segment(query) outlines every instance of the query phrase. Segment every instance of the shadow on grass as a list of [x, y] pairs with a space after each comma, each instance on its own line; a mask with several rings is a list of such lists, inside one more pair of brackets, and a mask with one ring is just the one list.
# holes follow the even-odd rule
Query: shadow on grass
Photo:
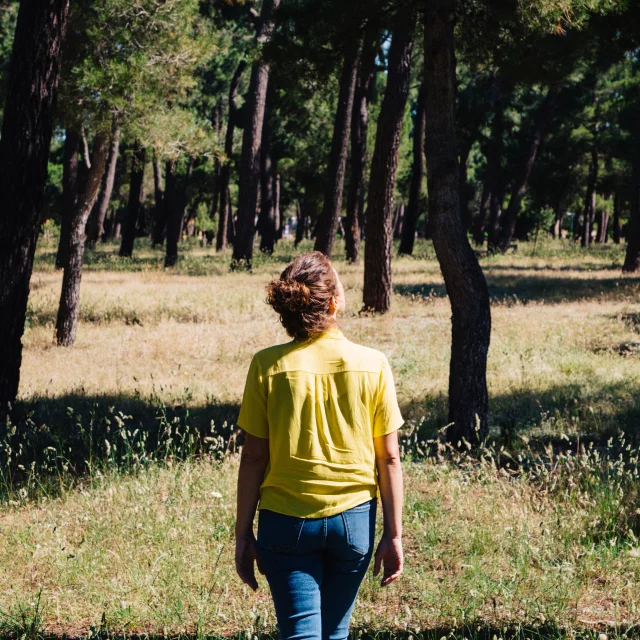
[[[4, 499], [26, 485], [35, 493], [62, 477], [77, 478], [96, 471], [129, 471], [151, 463], [207, 456], [222, 458], [242, 445], [244, 433], [235, 426], [239, 410], [239, 404], [212, 402], [205, 406], [191, 406], [190, 398], [168, 405], [156, 396], [91, 396], [73, 394], [65, 396], [22, 401], [12, 409], [9, 420], [0, 424], [0, 499]], [[527, 449], [540, 453], [550, 444], [556, 451], [574, 449], [580, 443], [605, 448], [609, 440], [624, 432], [626, 443], [640, 446], [640, 386], [625, 381], [612, 383], [587, 392], [577, 384], [560, 385], [541, 391], [521, 389], [490, 396], [490, 441], [514, 453]], [[447, 425], [447, 398], [442, 394], [405, 402], [402, 410], [408, 424], [400, 431], [400, 444], [405, 454], [418, 459], [431, 449], [424, 442], [437, 438], [439, 431]]]
[[[558, 385], [542, 391], [536, 390], [518, 389], [502, 394], [490, 394], [489, 400], [490, 416], [490, 439], [514, 453], [526, 446], [541, 452], [548, 444], [559, 450], [575, 447], [578, 440], [584, 444], [593, 442], [594, 446], [605, 447], [609, 439], [623, 432], [628, 443], [640, 446], [640, 386], [624, 381], [606, 384], [595, 391], [586, 392], [579, 384]], [[434, 439], [440, 430], [447, 425], [447, 398], [443, 394], [409, 402], [403, 407], [403, 413], [418, 429], [419, 438]]]
[[157, 397], [70, 394], [64, 396], [17, 402], [11, 411], [8, 419], [0, 424], [0, 499], [26, 484], [40, 485], [43, 480], [69, 475], [79, 477], [89, 472], [110, 470], [125, 471], [153, 462], [172, 460], [183, 460], [203, 455], [222, 457], [242, 444], [242, 433], [234, 426], [240, 409], [238, 404], [213, 402], [203, 407], [190, 405], [189, 398], [169, 405]]
[[[616, 277], [597, 279], [562, 277], [528, 276], [511, 276], [492, 273], [492, 268], [488, 266], [485, 270], [491, 301], [499, 303], [539, 301], [549, 303], [599, 299], [603, 296], [622, 297], [637, 297], [640, 292], [640, 277]], [[417, 284], [413, 285], [397, 284], [392, 287], [396, 295], [411, 296], [426, 299], [442, 298], [446, 296], [445, 284]]]

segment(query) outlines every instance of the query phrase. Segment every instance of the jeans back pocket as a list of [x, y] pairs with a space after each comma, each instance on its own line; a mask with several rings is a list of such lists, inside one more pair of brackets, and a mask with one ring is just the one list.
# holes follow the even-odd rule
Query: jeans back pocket
[[259, 509], [257, 543], [258, 547], [270, 551], [276, 551], [281, 552], [292, 551], [297, 548], [304, 523], [304, 519], [279, 513], [265, 509]]
[[370, 552], [374, 543], [376, 508], [376, 500], [374, 499], [364, 504], [345, 511], [341, 513], [346, 533], [347, 543], [350, 549], [361, 555], [365, 555]]

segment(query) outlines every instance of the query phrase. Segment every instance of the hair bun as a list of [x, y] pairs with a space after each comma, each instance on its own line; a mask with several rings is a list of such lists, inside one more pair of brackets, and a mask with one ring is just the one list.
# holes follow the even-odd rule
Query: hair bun
[[308, 306], [311, 300], [311, 294], [309, 289], [306, 284], [293, 279], [282, 279], [272, 282], [268, 287], [268, 301], [277, 313], [290, 312], [297, 312], [301, 311]]

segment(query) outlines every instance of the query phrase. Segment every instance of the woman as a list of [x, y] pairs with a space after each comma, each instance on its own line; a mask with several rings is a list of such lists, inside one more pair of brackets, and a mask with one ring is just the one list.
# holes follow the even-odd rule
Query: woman
[[[253, 357], [247, 378], [238, 424], [246, 433], [239, 471], [236, 534], [236, 568], [240, 578], [254, 590], [258, 589], [253, 561], [267, 578], [274, 601], [281, 638], [347, 639], [353, 605], [373, 552], [377, 498], [382, 497], [384, 530], [375, 554], [374, 576], [384, 567], [382, 586], [390, 584], [403, 570], [402, 523], [403, 485], [396, 430], [403, 424], [387, 359], [381, 352], [349, 342], [337, 327], [336, 314], [345, 308], [344, 289], [329, 259], [318, 251], [298, 256], [267, 289], [269, 302], [293, 341], [262, 350]], [[257, 541], [253, 532], [253, 522], [260, 501]]]

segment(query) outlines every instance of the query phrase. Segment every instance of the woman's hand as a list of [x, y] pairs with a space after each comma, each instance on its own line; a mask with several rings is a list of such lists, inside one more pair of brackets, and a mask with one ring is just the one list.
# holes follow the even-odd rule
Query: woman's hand
[[388, 537], [383, 535], [378, 545], [375, 555], [374, 576], [378, 576], [382, 565], [384, 568], [383, 577], [381, 583], [382, 587], [386, 586], [392, 582], [400, 576], [403, 570], [404, 558], [401, 538], [397, 537]]
[[263, 574], [257, 552], [256, 540], [253, 534], [236, 537], [235, 563], [237, 572], [242, 581], [248, 585], [252, 590], [256, 591], [259, 586], [255, 577], [254, 564], [255, 560], [259, 571]]

